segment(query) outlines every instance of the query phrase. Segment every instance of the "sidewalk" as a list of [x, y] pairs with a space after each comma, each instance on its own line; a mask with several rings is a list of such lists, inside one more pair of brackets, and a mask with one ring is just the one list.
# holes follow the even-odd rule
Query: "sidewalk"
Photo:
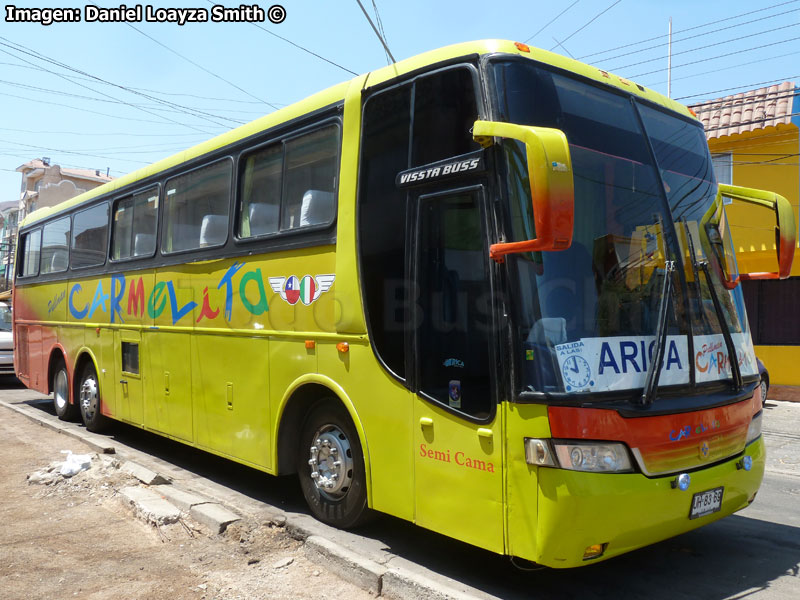
[[794, 402], [800, 402], [800, 386], [771, 385], [769, 389], [767, 396], [769, 400], [776, 400]]

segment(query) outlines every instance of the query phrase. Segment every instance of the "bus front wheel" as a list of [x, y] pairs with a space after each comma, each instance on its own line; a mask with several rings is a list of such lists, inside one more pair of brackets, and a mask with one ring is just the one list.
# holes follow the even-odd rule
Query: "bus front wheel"
[[69, 379], [66, 366], [62, 360], [57, 367], [53, 382], [53, 395], [54, 409], [59, 419], [66, 421], [76, 420], [78, 415], [79, 409], [77, 405], [69, 402]]
[[316, 405], [305, 420], [301, 433], [297, 467], [302, 490], [313, 515], [321, 521], [339, 528], [353, 528], [362, 522], [368, 515], [364, 461], [362, 449], [357, 433], [348, 413], [340, 403], [329, 399]]
[[79, 392], [79, 405], [82, 419], [88, 431], [97, 432], [101, 431], [108, 425], [108, 419], [101, 412], [101, 402], [99, 390], [99, 386], [96, 372], [92, 364], [87, 364], [83, 369], [78, 390]]

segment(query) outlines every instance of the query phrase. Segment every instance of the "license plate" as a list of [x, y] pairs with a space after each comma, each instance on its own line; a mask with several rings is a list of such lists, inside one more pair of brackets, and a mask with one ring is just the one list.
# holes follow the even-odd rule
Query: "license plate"
[[694, 519], [718, 512], [721, 508], [722, 497], [724, 488], [720, 487], [714, 489], [698, 493], [693, 495], [689, 518]]

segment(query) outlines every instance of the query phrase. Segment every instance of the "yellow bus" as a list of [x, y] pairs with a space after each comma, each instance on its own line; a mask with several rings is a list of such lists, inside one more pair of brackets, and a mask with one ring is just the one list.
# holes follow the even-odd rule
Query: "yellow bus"
[[[17, 375], [29, 387], [52, 395], [60, 418], [81, 418], [90, 431], [118, 420], [273, 474], [297, 474], [312, 513], [327, 524], [353, 528], [372, 510], [387, 513], [477, 546], [554, 567], [572, 567], [603, 559], [682, 533], [744, 508], [756, 497], [765, 465], [758, 377], [739, 279], [786, 277], [794, 248], [794, 216], [783, 197], [716, 184], [702, 127], [687, 108], [637, 84], [561, 56], [509, 41], [487, 40], [438, 49], [353, 79], [63, 203], [28, 215], [20, 229], [14, 293]], [[777, 255], [774, 273], [738, 273], [729, 230], [747, 210], [766, 215]]]

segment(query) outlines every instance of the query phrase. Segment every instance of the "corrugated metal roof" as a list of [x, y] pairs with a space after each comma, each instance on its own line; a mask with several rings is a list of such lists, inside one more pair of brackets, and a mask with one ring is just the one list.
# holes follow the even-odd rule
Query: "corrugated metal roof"
[[699, 103], [690, 106], [704, 125], [708, 139], [740, 134], [779, 125], [791, 123], [793, 101], [799, 92], [793, 82], [783, 83]]

